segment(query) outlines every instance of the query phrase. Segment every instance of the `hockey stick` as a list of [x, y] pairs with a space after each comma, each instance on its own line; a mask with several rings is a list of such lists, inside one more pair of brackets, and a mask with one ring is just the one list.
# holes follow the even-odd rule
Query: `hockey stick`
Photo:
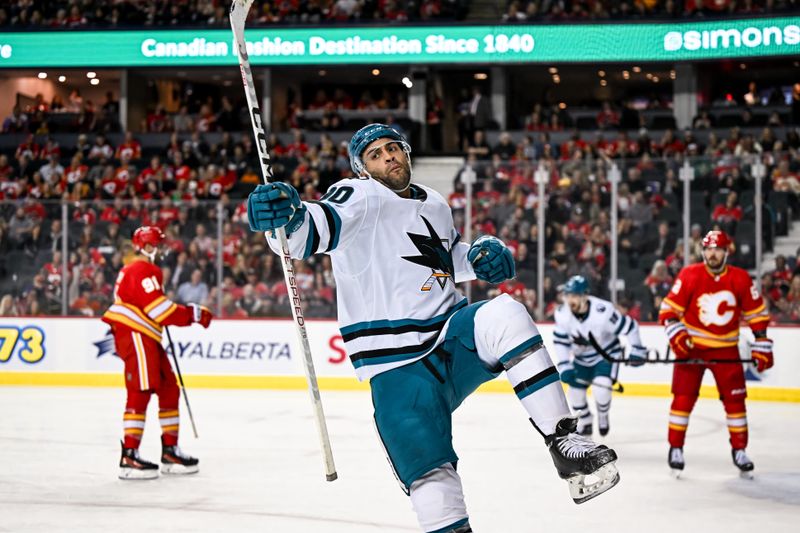
[[179, 383], [184, 399], [186, 405], [187, 411], [194, 435], [197, 440], [198, 437], [195, 422], [191, 409], [188, 397], [178, 362], [174, 346], [168, 327], [164, 325], [164, 330], [166, 333], [176, 372], [178, 377]]
[[[755, 363], [755, 359], [703, 359], [699, 358], [689, 359], [668, 359], [670, 351], [669, 345], [667, 348], [666, 358], [663, 360], [657, 350], [648, 350], [648, 359], [615, 358], [611, 357], [600, 345], [594, 337], [592, 333], [589, 333], [589, 340], [592, 346], [600, 356], [612, 363], [620, 363], [629, 365], [633, 362], [654, 364], [728, 364]], [[654, 352], [656, 353], [656, 359], [650, 359], [649, 355]]]
[[[338, 477], [335, 466], [316, 375], [305, 325], [303, 312], [287, 238], [284, 228], [279, 228], [276, 232], [281, 245], [283, 271], [288, 293], [291, 297], [291, 308], [299, 341], [303, 350], [305, 371], [309, 391], [314, 409], [316, 423], [323, 452], [327, 481], [334, 481]], [[230, 18], [231, 26], [234, 36], [241, 73], [259, 158], [264, 183], [268, 183], [274, 178], [267, 146], [267, 138], [263, 127], [244, 35], [245, 22], [253, 0], [234, 0], [231, 5]]]
[[624, 393], [625, 390], [623, 385], [619, 382], [615, 382], [613, 386], [608, 386], [604, 385], [596, 384], [590, 381], [579, 379], [576, 378], [576, 382], [582, 385], [609, 390], [613, 392]]

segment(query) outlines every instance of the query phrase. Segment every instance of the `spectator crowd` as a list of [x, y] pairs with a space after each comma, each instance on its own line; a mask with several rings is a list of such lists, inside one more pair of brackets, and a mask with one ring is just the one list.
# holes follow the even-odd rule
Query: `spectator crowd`
[[[679, 132], [669, 129], [654, 139], [645, 128], [632, 137], [626, 131], [598, 133], [589, 141], [577, 129], [561, 143], [552, 141], [549, 132], [501, 133], [493, 145], [483, 136], [480, 143], [470, 143], [466, 164], [455, 178], [449, 201], [463, 234], [466, 204], [463, 177], [475, 171], [471, 236], [484, 234], [497, 235], [509, 245], [517, 263], [517, 278], [493, 288], [478, 281], [476, 299], [503, 291], [519, 299], [535, 314], [539, 297], [544, 299], [545, 314], [536, 318], [551, 319], [560, 299], [557, 288], [571, 276], [579, 273], [591, 280], [593, 293], [609, 297], [611, 232], [616, 232], [619, 252], [618, 277], [624, 284], [618, 286], [621, 306], [643, 321], [653, 321], [674, 277], [686, 262], [682, 237], [683, 186], [679, 173], [687, 160], [694, 171], [691, 194], [690, 262], [701, 261], [701, 238], [710, 229], [723, 229], [737, 240], [729, 261], [745, 268], [755, 268], [755, 225], [753, 165], [764, 164], [764, 251], [770, 250], [777, 235], [788, 233], [788, 222], [799, 213], [800, 138], [796, 129], [787, 129], [782, 139], [768, 126], [759, 135], [733, 127], [726, 138], [712, 132], [702, 137], [694, 130]], [[798, 321], [800, 305], [791, 289], [794, 283], [800, 288], [800, 257], [783, 258], [776, 271], [764, 273], [765, 294], [776, 321]], [[540, 200], [546, 203], [544, 295], [536, 295], [538, 234], [536, 211]], [[611, 186], [608, 173], [614, 164], [622, 174], [618, 189], [618, 225], [611, 228]], [[545, 172], [547, 197], [539, 198], [535, 173], [540, 166]]]
[[[229, 3], [218, 0], [57, 0], [38, 2], [30, 0], [13, 0], [0, 7], [0, 28], [66, 30], [142, 27], [186, 27], [190, 26], [229, 27]], [[251, 10], [250, 25], [344, 23], [356, 21], [368, 22], [396, 22], [464, 19], [467, 9], [468, 0], [256, 0]]]
[[502, 16], [504, 22], [550, 21], [548, 22], [617, 19], [664, 19], [739, 16], [750, 16], [796, 12], [798, 5], [797, 0], [612, 0], [509, 0]]

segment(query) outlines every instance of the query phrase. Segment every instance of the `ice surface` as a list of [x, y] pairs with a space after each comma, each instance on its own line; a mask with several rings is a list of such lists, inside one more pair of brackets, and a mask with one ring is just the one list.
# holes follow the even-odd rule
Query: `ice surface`
[[[305, 532], [346, 533], [417, 531], [415, 515], [391, 473], [374, 433], [368, 392], [322, 392], [340, 480], [326, 483], [308, 395], [301, 391], [193, 390], [189, 391], [201, 439], [195, 441], [184, 413], [180, 445], [201, 460], [199, 475], [137, 482], [116, 479], [125, 391], [118, 389], [0, 387], [0, 532], [40, 532]], [[454, 439], [473, 529], [480, 533], [609, 531], [616, 533], [691, 532], [716, 533], [796, 531], [800, 510], [800, 404], [749, 402], [750, 444], [747, 452], [756, 464], [755, 481], [741, 480], [731, 461], [723, 408], [718, 401], [700, 400], [691, 419], [685, 450], [686, 469], [680, 481], [668, 476], [666, 434], [669, 399], [615, 396], [611, 414], [611, 433], [604, 440], [619, 452], [620, 485], [580, 507], [571, 502], [566, 483], [557, 477], [545, 447], [513, 395], [480, 393], [470, 397], [456, 413]], [[156, 462], [160, 448], [156, 402], [151, 402], [141, 455]]]

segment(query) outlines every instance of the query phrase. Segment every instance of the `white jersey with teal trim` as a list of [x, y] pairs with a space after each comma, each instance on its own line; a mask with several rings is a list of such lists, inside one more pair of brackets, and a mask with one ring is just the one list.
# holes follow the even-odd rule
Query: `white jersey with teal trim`
[[575, 316], [567, 304], [563, 304], [557, 308], [555, 315], [554, 341], [559, 367], [571, 361], [582, 366], [592, 366], [604, 360], [592, 346], [589, 340], [589, 332], [612, 358], [623, 358], [623, 348], [619, 339], [619, 335], [625, 335], [629, 344], [637, 349], [641, 347], [640, 335], [637, 321], [617, 311], [611, 302], [589, 295], [588, 300], [589, 308], [587, 314], [582, 320]]
[[[476, 277], [467, 258], [468, 244], [462, 243], [454, 225], [450, 208], [442, 196], [428, 186], [411, 185], [412, 199], [402, 198], [374, 179], [345, 179], [333, 185], [319, 202], [304, 202], [307, 210], [303, 224], [289, 238], [291, 257], [304, 258], [316, 253], [330, 254], [337, 290], [338, 320], [346, 349], [359, 379], [363, 381], [387, 370], [408, 364], [426, 355], [442, 341], [448, 319], [457, 310], [467, 305], [466, 298], [455, 288], [455, 281], [465, 281]], [[267, 233], [270, 248], [280, 254], [279, 241]]]

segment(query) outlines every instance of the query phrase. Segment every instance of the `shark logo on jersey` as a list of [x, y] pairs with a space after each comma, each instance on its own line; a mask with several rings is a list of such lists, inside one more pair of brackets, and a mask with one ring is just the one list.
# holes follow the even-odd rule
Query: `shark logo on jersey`
[[406, 256], [401, 258], [413, 263], [430, 268], [432, 273], [419, 290], [425, 292], [430, 291], [434, 281], [438, 283], [443, 290], [448, 280], [454, 277], [454, 267], [451, 252], [444, 246], [449, 244], [449, 240], [440, 238], [433, 227], [426, 218], [421, 216], [427, 228], [429, 235], [422, 235], [411, 233], [407, 234], [421, 255], [415, 256]]

